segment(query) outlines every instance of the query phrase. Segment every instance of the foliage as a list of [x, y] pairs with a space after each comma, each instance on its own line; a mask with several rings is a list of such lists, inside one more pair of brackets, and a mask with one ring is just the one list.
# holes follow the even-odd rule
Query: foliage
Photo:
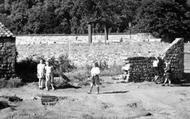
[[106, 61], [104, 60], [100, 60], [97, 62], [100, 69], [100, 70], [104, 70], [108, 69], [108, 65]]
[[13, 78], [12, 78], [8, 80], [2, 79], [0, 79], [0, 88], [17, 88], [21, 86], [23, 86], [24, 83], [21, 81], [23, 80], [17, 77]]
[[53, 66], [54, 70], [54, 74], [57, 75], [61, 76], [65, 74], [62, 74], [66, 72], [70, 72], [75, 69], [77, 68], [73, 65], [75, 64], [72, 64], [70, 58], [69, 60], [67, 53], [66, 55], [62, 55], [58, 57], [58, 59], [53, 58], [55, 57], [50, 58], [50, 60], [49, 60], [51, 65]]
[[138, 8], [138, 12], [136, 18], [136, 29], [140, 31], [141, 32], [146, 32], [151, 33], [156, 36], [166, 39], [166, 41], [170, 42], [174, 40], [174, 38], [178, 37], [182, 37], [186, 34], [188, 34], [187, 29], [188, 29], [187, 24], [184, 23], [186, 17], [185, 15], [186, 11], [185, 7], [181, 4], [172, 0], [144, 0], [142, 3], [141, 7]]
[[[172, 40], [177, 37], [181, 37], [188, 38], [190, 33], [190, 5], [189, 0], [102, 0], [39, 0], [4, 0], [0, 2], [0, 21], [4, 23], [13, 33], [18, 34], [51, 34], [55, 33], [64, 34], [84, 34], [88, 32], [87, 25], [89, 23], [93, 23], [94, 30], [92, 31], [95, 33], [100, 33], [104, 32], [104, 27], [109, 28], [109, 32], [128, 32], [129, 29], [134, 32], [145, 32], [151, 33], [156, 36], [167, 40], [170, 39]], [[129, 27], [129, 23], [131, 24], [130, 29]]]
[[8, 27], [9, 27], [11, 31], [16, 34], [38, 34], [59, 33], [68, 34], [72, 33], [79, 34], [87, 33], [87, 25], [89, 22], [96, 21], [96, 24], [94, 24], [95, 30], [94, 32], [103, 32], [103, 27], [106, 23], [111, 28], [111, 32], [122, 32], [128, 29], [128, 22], [134, 18], [135, 10], [140, 4], [139, 0], [103, 0], [105, 1], [99, 0], [3, 0], [5, 1], [0, 3], [0, 21], [4, 23]]

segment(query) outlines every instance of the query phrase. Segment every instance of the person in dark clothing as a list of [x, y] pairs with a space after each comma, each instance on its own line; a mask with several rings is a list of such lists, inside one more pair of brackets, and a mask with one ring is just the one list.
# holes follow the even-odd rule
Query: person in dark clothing
[[172, 84], [171, 83], [171, 62], [169, 60], [167, 63], [166, 61], [165, 74], [165, 80], [163, 84], [164, 87], [165, 85], [168, 81], [168, 85]]

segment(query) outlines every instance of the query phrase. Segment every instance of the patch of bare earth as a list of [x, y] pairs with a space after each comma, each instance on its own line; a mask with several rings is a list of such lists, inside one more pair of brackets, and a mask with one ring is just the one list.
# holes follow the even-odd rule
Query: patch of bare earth
[[[90, 86], [84, 86], [78, 89], [71, 88], [63, 89], [59, 89], [52, 91], [39, 90], [35, 83], [31, 83], [22, 87], [13, 89], [0, 89], [0, 96], [13, 96], [15, 95], [23, 99], [22, 101], [10, 103], [6, 98], [0, 98], [0, 101], [7, 101], [10, 106], [8, 106], [0, 110], [0, 114], [2, 119], [65, 119], [75, 118], [79, 119], [108, 118], [147, 119], [188, 119], [190, 116], [190, 87], [181, 87], [177, 86], [169, 87], [163, 87], [150, 82], [138, 83], [119, 83], [113, 80], [109, 77], [103, 77], [103, 81], [101, 87], [101, 92], [99, 95], [95, 94], [95, 88], [93, 94], [86, 94]], [[45, 104], [43, 101], [49, 102]]]

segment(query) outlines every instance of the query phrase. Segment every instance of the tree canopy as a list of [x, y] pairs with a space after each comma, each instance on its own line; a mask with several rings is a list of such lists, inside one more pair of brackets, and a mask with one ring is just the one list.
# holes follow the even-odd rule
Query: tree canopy
[[88, 33], [88, 24], [93, 23], [94, 33], [100, 33], [104, 32], [104, 28], [105, 24], [109, 29], [109, 32], [114, 33], [123, 33], [129, 31], [129, 23], [132, 24], [132, 29], [136, 32], [151, 33], [157, 37], [166, 38], [172, 39], [178, 37], [189, 37], [190, 27], [190, 0], [1, 0], [0, 5], [0, 21], [4, 23], [13, 33], [18, 34], [80, 34], [84, 34]]
[[132, 21], [134, 18], [135, 11], [140, 4], [140, 0], [99, 0], [3, 0], [5, 1], [0, 3], [0, 20], [16, 34], [28, 34], [59, 33], [68, 34], [72, 33], [77, 34], [82, 34], [87, 33], [87, 24], [90, 22], [97, 22], [94, 24], [95, 30], [93, 31], [99, 33], [103, 32], [103, 24], [109, 26], [111, 32], [125, 32], [128, 28], [127, 22]]
[[143, 4], [138, 8], [138, 12], [136, 18], [136, 29], [140, 32], [146, 32], [151, 33], [156, 36], [163, 38], [173, 41], [171, 40], [177, 37], [183, 37], [186, 33], [187, 35], [189, 31], [187, 30], [188, 28], [187, 24], [183, 21], [187, 20], [187, 18], [185, 14], [187, 12], [184, 6], [181, 4], [172, 0], [144, 0]]

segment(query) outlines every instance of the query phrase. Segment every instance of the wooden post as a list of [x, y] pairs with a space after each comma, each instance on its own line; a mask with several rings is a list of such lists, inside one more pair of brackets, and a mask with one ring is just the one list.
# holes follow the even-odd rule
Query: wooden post
[[88, 27], [88, 43], [91, 44], [92, 42], [92, 26], [89, 22]]
[[108, 39], [108, 28], [106, 24], [104, 26], [105, 40], [105, 45], [107, 43]]

